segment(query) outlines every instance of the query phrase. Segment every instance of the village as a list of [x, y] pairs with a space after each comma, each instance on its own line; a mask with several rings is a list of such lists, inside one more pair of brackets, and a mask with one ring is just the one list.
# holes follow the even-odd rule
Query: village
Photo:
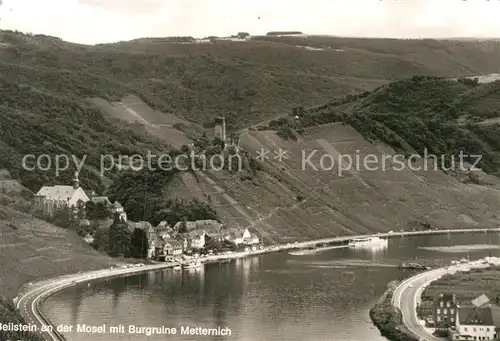
[[[85, 242], [91, 245], [95, 244], [96, 225], [101, 229], [109, 229], [111, 225], [118, 222], [126, 226], [131, 235], [137, 230], [141, 231], [143, 238], [140, 242], [141, 253], [148, 261], [175, 262], [182, 263], [183, 260], [208, 255], [230, 254], [239, 251], [244, 252], [255, 251], [263, 248], [258, 235], [247, 228], [227, 227], [215, 219], [190, 221], [183, 220], [171, 225], [166, 221], [161, 221], [156, 227], [147, 221], [134, 222], [127, 219], [127, 214], [122, 206], [118, 201], [112, 202], [105, 196], [99, 196], [93, 191], [86, 191], [79, 185], [78, 174], [75, 173], [72, 185], [64, 185], [44, 186], [37, 193], [34, 200], [34, 207], [41, 212], [43, 216], [49, 218], [61, 212], [68, 210], [72, 216], [77, 217], [77, 229]], [[94, 211], [102, 211], [98, 219], [91, 219], [90, 214], [90, 208]]]

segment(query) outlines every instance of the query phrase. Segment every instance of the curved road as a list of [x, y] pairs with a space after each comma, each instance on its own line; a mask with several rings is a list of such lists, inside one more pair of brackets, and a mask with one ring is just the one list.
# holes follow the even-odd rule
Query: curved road
[[[79, 283], [115, 276], [126, 275], [147, 271], [163, 269], [173, 265], [164, 263], [131, 268], [112, 268], [65, 276], [38, 282], [30, 286], [19, 295], [16, 302], [16, 306], [27, 323], [36, 325], [38, 331], [49, 341], [57, 341], [64, 340], [56, 330], [50, 330], [51, 323], [39, 312], [40, 302], [54, 293]], [[419, 286], [436, 279], [445, 273], [435, 273], [437, 277], [433, 277], [434, 271], [442, 270], [438, 269], [415, 276], [402, 283], [395, 291], [393, 297], [393, 305], [400, 308], [403, 313], [403, 320], [416, 335], [422, 335], [423, 340], [438, 340], [427, 333], [419, 324], [415, 314], [415, 305], [418, 296], [415, 291]], [[368, 235], [336, 237], [290, 244], [269, 246], [255, 252], [235, 253], [229, 256], [212, 257], [214, 261], [220, 258], [235, 258], [288, 249], [302, 248], [324, 243], [339, 242], [361, 237], [393, 237], [411, 235], [435, 234], [500, 231], [500, 228], [486, 229], [468, 229], [385, 233]], [[407, 303], [408, 297], [413, 297], [412, 301]], [[402, 299], [405, 307], [400, 307]], [[421, 275], [430, 276], [425, 278], [420, 278]], [[49, 329], [42, 332], [42, 328]]]
[[425, 272], [409, 278], [401, 283], [394, 291], [392, 299], [392, 304], [401, 310], [403, 322], [410, 331], [421, 340], [432, 341], [443, 341], [444, 339], [435, 337], [426, 330], [419, 321], [416, 312], [416, 307], [426, 286], [446, 274], [451, 274], [457, 271], [468, 271], [472, 268], [488, 267], [490, 264], [484, 264], [482, 260], [472, 262], [454, 265], [446, 268], [441, 268]]
[[113, 276], [127, 275], [140, 272], [163, 269], [171, 265], [167, 263], [128, 268], [112, 268], [89, 272], [82, 274], [72, 275], [44, 281], [30, 286], [25, 294], [20, 295], [16, 303], [16, 307], [20, 312], [27, 324], [35, 325], [38, 331], [43, 335], [46, 340], [55, 341], [59, 341], [64, 340], [56, 330], [52, 330], [48, 321], [43, 317], [39, 311], [39, 307], [40, 301], [57, 292], [71, 286], [81, 283]]

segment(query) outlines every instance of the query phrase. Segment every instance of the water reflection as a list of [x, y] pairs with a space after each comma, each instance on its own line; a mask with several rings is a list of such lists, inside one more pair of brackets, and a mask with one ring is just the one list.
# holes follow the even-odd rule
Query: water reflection
[[74, 325], [77, 323], [78, 318], [84, 295], [82, 290], [76, 290], [74, 297], [74, 302], [71, 306], [71, 324]]
[[[202, 269], [195, 271], [181, 271], [167, 270], [92, 284], [91, 288], [83, 287], [65, 291], [49, 299], [44, 307], [50, 319], [57, 324], [114, 324], [177, 327], [184, 325], [208, 327], [229, 327], [232, 331], [231, 339], [235, 341], [273, 340], [284, 341], [321, 341], [325, 340], [380, 341], [384, 340], [369, 321], [368, 310], [383, 292], [388, 281], [401, 278], [407, 274], [393, 265], [416, 258], [425, 260], [440, 259], [456, 260], [468, 254], [441, 252], [420, 248], [476, 244], [500, 244], [500, 235], [475, 234], [411, 237], [391, 239], [387, 247], [364, 249], [334, 249], [323, 253], [306, 255], [291, 255], [284, 252], [236, 260], [229, 263], [206, 264]], [[73, 333], [65, 335], [69, 341], [150, 341], [165, 340], [166, 336], [114, 335]], [[472, 259], [488, 255], [488, 249], [470, 252]], [[174, 340], [193, 340], [193, 337], [176, 335]], [[220, 338], [197, 336], [195, 340], [220, 340]]]
[[365, 246], [353, 248], [350, 249], [353, 251], [354, 255], [363, 254], [371, 256], [371, 260], [382, 260], [386, 258], [386, 256], [388, 248], [388, 244], [377, 244], [375, 245]]

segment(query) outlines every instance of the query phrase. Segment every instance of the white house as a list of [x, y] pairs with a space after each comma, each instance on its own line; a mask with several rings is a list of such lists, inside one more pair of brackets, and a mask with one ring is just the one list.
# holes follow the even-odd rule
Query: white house
[[257, 244], [259, 243], [259, 239], [257, 235], [251, 233], [248, 229], [249, 228], [241, 229], [233, 228], [228, 230], [225, 234], [225, 239], [235, 244], [236, 245], [252, 245]]
[[187, 239], [189, 244], [188, 247], [192, 249], [201, 249], [205, 246], [205, 242], [206, 232], [202, 230], [196, 230], [189, 232], [187, 235]]
[[457, 311], [456, 326], [455, 324], [456, 330], [452, 332], [452, 340], [495, 340], [496, 336], [496, 330], [491, 308], [490, 306], [480, 307], [473, 306], [471, 307], [458, 307]]
[[113, 214], [119, 213], [119, 219], [120, 219], [125, 222], [127, 221], [127, 215], [122, 205], [117, 201], [115, 201], [111, 206], [111, 210]]
[[49, 186], [44, 186], [35, 194], [35, 207], [42, 210], [44, 214], [52, 215], [57, 209], [77, 207], [79, 201], [85, 203], [90, 200], [84, 190], [80, 187], [77, 173], [76, 172], [73, 181], [73, 186], [65, 186], [61, 185]]
[[182, 255], [183, 251], [183, 246], [181, 242], [174, 240], [168, 240], [164, 245], [163, 251], [166, 257], [167, 256], [174, 257]]
[[84, 241], [89, 244], [92, 244], [94, 241], [94, 237], [91, 235], [87, 233], [85, 237], [84, 236]]
[[156, 230], [157, 236], [162, 239], [165, 240], [172, 237], [174, 235], [174, 231], [170, 226], [167, 221], [162, 221], [157, 225]]

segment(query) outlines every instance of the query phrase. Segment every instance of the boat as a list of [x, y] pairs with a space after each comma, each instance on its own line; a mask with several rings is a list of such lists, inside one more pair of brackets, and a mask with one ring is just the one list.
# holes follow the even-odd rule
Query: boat
[[197, 269], [201, 268], [201, 262], [197, 261], [199, 262], [192, 262], [183, 264], [182, 267], [184, 269]]
[[312, 254], [316, 253], [317, 248], [315, 247], [306, 247], [304, 248], [296, 249], [292, 251], [289, 252], [290, 255], [305, 255]]
[[351, 240], [348, 245], [351, 247], [369, 247], [376, 246], [387, 245], [388, 241], [387, 239], [376, 237], [366, 237], [364, 238], [356, 238]]
[[182, 268], [182, 266], [180, 265], [176, 265], [178, 266], [174, 266], [173, 269], [176, 270], [181, 270]]

